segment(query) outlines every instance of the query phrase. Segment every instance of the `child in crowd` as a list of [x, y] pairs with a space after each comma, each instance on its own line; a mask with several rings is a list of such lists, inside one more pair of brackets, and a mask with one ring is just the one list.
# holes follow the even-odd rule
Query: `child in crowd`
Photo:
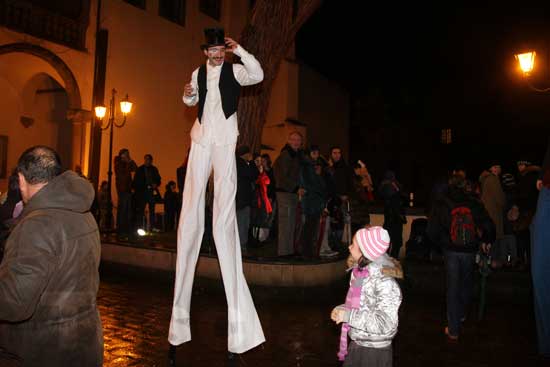
[[[374, 367], [378, 366], [391, 367], [393, 358], [392, 347], [392, 340], [397, 331], [398, 321], [398, 311], [402, 298], [401, 290], [394, 278], [402, 278], [403, 274], [399, 263], [385, 254], [390, 244], [390, 237], [387, 231], [381, 227], [376, 227], [361, 228], [357, 231], [349, 248], [350, 256], [348, 262], [353, 268], [350, 285], [345, 304], [337, 306], [332, 310], [331, 319], [338, 324], [343, 322], [338, 358], [344, 362], [344, 367], [351, 367], [364, 366]], [[348, 334], [352, 341], [348, 349]]]

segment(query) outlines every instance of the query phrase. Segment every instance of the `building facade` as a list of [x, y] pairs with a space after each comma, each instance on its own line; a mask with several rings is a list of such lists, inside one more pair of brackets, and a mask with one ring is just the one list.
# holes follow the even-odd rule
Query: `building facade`
[[[65, 168], [73, 169], [77, 166], [96, 183], [107, 179], [109, 160], [109, 131], [100, 129], [101, 122], [93, 116], [94, 106], [101, 103], [108, 106], [112, 89], [117, 90], [115, 106], [127, 94], [134, 106], [123, 128], [114, 128], [113, 141], [113, 157], [123, 148], [128, 148], [137, 164], [142, 164], [144, 154], [151, 153], [163, 179], [163, 184], [175, 179], [177, 167], [185, 160], [190, 143], [189, 133], [197, 113], [196, 108], [188, 108], [182, 102], [183, 86], [190, 81], [192, 71], [205, 60], [199, 46], [203, 43], [203, 28], [219, 26], [226, 30], [226, 35], [238, 40], [254, 2], [246, 0], [0, 0], [0, 89], [3, 97], [0, 102], [0, 192], [5, 190], [9, 173], [25, 148], [39, 143], [59, 150]], [[309, 125], [314, 126], [316, 143], [325, 144], [318, 136], [323, 135], [323, 126], [329, 126], [322, 116], [335, 116], [337, 105], [345, 111], [350, 109], [341, 105], [341, 100], [325, 99], [321, 105], [314, 100], [322, 93], [328, 94], [327, 82], [318, 82], [323, 78], [313, 73], [300, 77], [304, 69], [289, 57], [282, 65], [274, 86], [263, 136], [264, 144], [273, 148], [269, 151], [274, 159], [283, 145], [290, 130], [299, 129], [305, 136]], [[346, 111], [341, 122], [331, 124], [325, 135], [333, 139], [336, 126], [344, 130], [348, 127]], [[121, 122], [123, 117], [117, 111], [114, 121]], [[305, 121], [307, 126], [296, 126], [293, 121]], [[329, 115], [322, 113], [325, 108], [332, 109]], [[347, 146], [347, 140], [334, 143]]]

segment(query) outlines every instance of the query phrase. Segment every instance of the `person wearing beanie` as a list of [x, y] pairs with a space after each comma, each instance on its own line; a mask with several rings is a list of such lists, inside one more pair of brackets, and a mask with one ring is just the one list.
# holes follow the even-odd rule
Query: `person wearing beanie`
[[[390, 235], [383, 227], [376, 226], [361, 229], [357, 231], [349, 248], [351, 260], [353, 264], [350, 286], [345, 303], [334, 308], [331, 313], [331, 318], [336, 324], [343, 323], [338, 356], [339, 360], [344, 362], [343, 367], [368, 366], [391, 366], [393, 358], [392, 347], [392, 339], [396, 335], [398, 327], [398, 312], [402, 299], [402, 294], [399, 286], [395, 279], [402, 277], [402, 271], [398, 262], [387, 255], [387, 251], [390, 245]], [[348, 335], [352, 342], [348, 347]]]
[[236, 153], [237, 180], [236, 203], [236, 210], [237, 224], [241, 249], [241, 253], [246, 254], [249, 237], [249, 233], [251, 218], [251, 210], [253, 202], [255, 182], [259, 173], [252, 161], [252, 155], [249, 147], [244, 145], [237, 148]]

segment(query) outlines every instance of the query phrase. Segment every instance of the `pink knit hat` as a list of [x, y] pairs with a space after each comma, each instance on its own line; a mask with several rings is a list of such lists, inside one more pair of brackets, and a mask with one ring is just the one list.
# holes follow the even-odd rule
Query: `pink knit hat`
[[356, 240], [362, 254], [369, 260], [373, 261], [386, 252], [390, 245], [390, 237], [388, 232], [383, 227], [378, 226], [367, 228], [363, 228], [357, 231], [355, 235]]

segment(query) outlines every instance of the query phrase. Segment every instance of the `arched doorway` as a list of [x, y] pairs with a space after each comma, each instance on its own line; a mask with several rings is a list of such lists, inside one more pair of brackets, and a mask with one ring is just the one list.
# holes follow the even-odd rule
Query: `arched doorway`
[[32, 55], [43, 60], [51, 66], [57, 73], [63, 82], [62, 83], [63, 87], [66, 89], [69, 103], [69, 109], [77, 111], [81, 109], [82, 106], [80, 92], [76, 79], [70, 69], [65, 62], [54, 53], [49, 50], [39, 46], [27, 43], [13, 43], [0, 46], [0, 56], [5, 54], [14, 53], [22, 53]]
[[[81, 96], [75, 77], [65, 62], [52, 52], [39, 46], [23, 43], [0, 45], [0, 90], [5, 98], [0, 104], [4, 112], [0, 117], [0, 136], [7, 136], [8, 146], [7, 168], [11, 170], [22, 151], [31, 145], [42, 144], [51, 146], [58, 151], [66, 168], [74, 169], [76, 165], [84, 165], [87, 158], [86, 150], [86, 122], [90, 121], [91, 113], [81, 110]], [[5, 184], [5, 178], [0, 177], [0, 190]]]

